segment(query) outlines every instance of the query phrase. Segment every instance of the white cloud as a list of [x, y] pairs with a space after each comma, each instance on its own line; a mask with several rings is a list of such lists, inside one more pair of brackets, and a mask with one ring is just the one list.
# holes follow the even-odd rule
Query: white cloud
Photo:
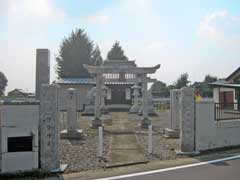
[[16, 0], [9, 0], [8, 3], [8, 8], [7, 15], [13, 18], [29, 18], [34, 19], [38, 18], [43, 19], [48, 19], [57, 18], [65, 16], [65, 14], [63, 11], [56, 8], [52, 5], [52, 0], [35, 0], [37, 1], [29, 0], [20, 0], [22, 1]]
[[163, 49], [167, 47], [167, 43], [166, 42], [156, 41], [157, 42], [152, 42], [148, 44], [143, 48], [143, 52], [147, 54], [150, 54], [157, 53]]
[[109, 16], [104, 14], [105, 13], [98, 13], [92, 16], [88, 16], [87, 19], [90, 23], [104, 25], [106, 25], [110, 18]]
[[[3, 22], [1, 31], [0, 40], [0, 51], [3, 52], [0, 58], [1, 69], [0, 70], [4, 72], [9, 80], [8, 83], [7, 91], [11, 90], [14, 88], [21, 88], [25, 90], [34, 91], [35, 87], [35, 56], [36, 48], [47, 48], [51, 49], [53, 53], [56, 51], [57, 43], [54, 47], [52, 42], [49, 38], [48, 31], [49, 25], [59, 23], [65, 15], [64, 11], [63, 11], [53, 6], [52, 0], [6, 0], [0, 0], [0, 10], [4, 10], [0, 12], [0, 19]], [[54, 78], [53, 68], [51, 74]], [[53, 61], [53, 54], [52, 55], [52, 63]]]
[[226, 36], [226, 34], [234, 34], [234, 32], [230, 32], [228, 31], [233, 31], [235, 27], [240, 26], [240, 18], [237, 16], [232, 16], [227, 10], [223, 10], [221, 11], [217, 11], [210, 14], [206, 16], [200, 24], [198, 30], [197, 29], [197, 34], [201, 37], [205, 37], [214, 39], [219, 38]]

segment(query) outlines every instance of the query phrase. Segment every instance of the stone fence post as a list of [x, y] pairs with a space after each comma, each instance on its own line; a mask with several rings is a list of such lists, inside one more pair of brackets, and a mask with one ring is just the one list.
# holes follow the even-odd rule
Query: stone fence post
[[42, 170], [45, 171], [51, 172], [52, 171], [59, 171], [60, 167], [59, 147], [60, 139], [59, 130], [59, 126], [58, 121], [59, 123], [58, 112], [58, 86], [56, 85], [42, 85], [41, 87], [40, 100], [40, 134], [40, 165]]
[[185, 87], [181, 89], [180, 98], [180, 150], [181, 152], [179, 153], [188, 154], [196, 154], [195, 149], [195, 92], [193, 88]]
[[174, 89], [170, 90], [170, 124], [169, 128], [165, 128], [164, 131], [164, 136], [170, 138], [179, 138], [179, 134], [180, 118], [180, 102], [179, 104], [180, 92], [181, 92], [180, 89]]
[[178, 89], [172, 89], [174, 90], [170, 90], [170, 100], [171, 116], [171, 121], [170, 128], [174, 130], [179, 130], [179, 123], [180, 125], [179, 118], [179, 108], [180, 110], [179, 102], [180, 90]]

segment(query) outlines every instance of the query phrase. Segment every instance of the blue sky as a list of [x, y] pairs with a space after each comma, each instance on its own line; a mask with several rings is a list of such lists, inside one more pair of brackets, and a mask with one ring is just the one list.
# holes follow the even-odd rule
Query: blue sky
[[198, 1], [186, 0], [165, 1], [161, 0], [85, 0], [40, 0], [36, 1], [28, 0], [0, 0], [0, 27], [1, 31], [0, 38], [0, 71], [4, 72], [8, 78], [9, 82], [8, 90], [15, 88], [20, 88], [30, 91], [34, 91], [35, 81], [35, 48], [49, 48], [51, 52], [51, 80], [57, 78], [54, 71], [55, 61], [54, 57], [58, 52], [58, 48], [63, 38], [68, 36], [72, 29], [77, 28], [83, 28], [94, 42], [99, 45], [104, 59], [115, 40], [119, 40], [127, 55], [131, 59], [135, 59], [138, 66], [153, 66], [157, 64], [162, 64], [161, 68], [153, 77], [170, 84], [174, 82], [180, 74], [187, 72], [192, 82], [202, 80], [206, 74], [211, 74], [220, 77], [225, 77], [240, 66], [240, 1], [236, 0], [213, 0], [209, 1], [205, 0]]

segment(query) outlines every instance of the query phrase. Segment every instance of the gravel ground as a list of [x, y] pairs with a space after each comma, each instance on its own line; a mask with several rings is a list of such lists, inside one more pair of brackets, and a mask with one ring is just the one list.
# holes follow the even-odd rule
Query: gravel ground
[[139, 142], [143, 147], [145, 150], [145, 154], [149, 159], [150, 160], [169, 160], [176, 159], [176, 155], [175, 150], [178, 149], [178, 139], [168, 139], [164, 137], [163, 136], [163, 135], [158, 133], [154, 134], [153, 135], [153, 154], [152, 156], [148, 156], [147, 150], [148, 146], [148, 135], [145, 133], [137, 133], [137, 135]]
[[[61, 139], [61, 144], [60, 148], [61, 156], [61, 164], [68, 164], [68, 169], [67, 167], [66, 173], [83, 171], [90, 170], [95, 170], [101, 168], [105, 166], [104, 162], [99, 160], [97, 156], [97, 145], [98, 141], [97, 130], [92, 129], [90, 128], [92, 116], [79, 116], [78, 120], [79, 128], [83, 130], [83, 138], [78, 140], [73, 140]], [[168, 127], [169, 119], [169, 111], [163, 111], [165, 112], [160, 112], [158, 116], [149, 118], [152, 120], [153, 128], [153, 156], [149, 157], [149, 160], [161, 160], [174, 159], [176, 158], [175, 151], [178, 147], [178, 139], [167, 139], [163, 137], [162, 133], [164, 128]], [[146, 130], [142, 130], [139, 126], [142, 118], [137, 115], [133, 114], [122, 113], [129, 119], [129, 130], [133, 131], [137, 136], [138, 141], [145, 151], [146, 157], [148, 157], [147, 152], [147, 143], [148, 135]], [[103, 116], [103, 121], [106, 127], [106, 131], [108, 131], [104, 133], [104, 156], [106, 160], [109, 148], [110, 136], [111, 124], [112, 126], [111, 114]], [[60, 128], [63, 129], [66, 127], [66, 114], [62, 114], [60, 122]]]
[[[97, 154], [97, 142], [98, 136], [97, 138], [96, 133], [83, 133], [84, 137], [80, 140], [72, 140], [62, 139], [61, 142], [61, 150], [60, 148], [61, 156], [61, 163], [64, 164], [68, 164], [68, 167], [66, 171], [67, 173], [72, 172], [77, 172], [81, 171], [92, 170], [103, 167], [104, 163], [98, 159]], [[108, 148], [109, 136], [105, 135], [104, 138], [104, 153], [105, 157], [106, 157], [108, 150]]]
[[[83, 130], [83, 135], [82, 139], [76, 140], [61, 139], [60, 151], [61, 161], [62, 164], [68, 164], [68, 167], [65, 172], [67, 173], [84, 171], [91, 170], [95, 170], [99, 168], [105, 167], [105, 163], [97, 157], [98, 137], [97, 130], [90, 128], [91, 123], [91, 119], [94, 117], [88, 116], [80, 116], [80, 113], [79, 115], [79, 116], [78, 120], [79, 128]], [[104, 156], [106, 159], [108, 153], [110, 137], [108, 133], [104, 133]], [[62, 115], [60, 120], [61, 124], [60, 123], [60, 128], [63, 129], [66, 127], [66, 114], [63, 115], [65, 116]], [[104, 114], [103, 119], [107, 120], [110, 117]]]
[[179, 139], [177, 138], [165, 138], [163, 135], [163, 129], [167, 127], [170, 127], [170, 112], [171, 111], [168, 110], [164, 111], [158, 112], [158, 116], [150, 117], [153, 127], [153, 154], [152, 156], [148, 156], [147, 149], [148, 147], [148, 132], [142, 130], [138, 128], [137, 133], [136, 132], [138, 139], [139, 143], [143, 146], [145, 150], [145, 154], [149, 159], [150, 160], [167, 160], [176, 159], [176, 155], [175, 150], [179, 150]]

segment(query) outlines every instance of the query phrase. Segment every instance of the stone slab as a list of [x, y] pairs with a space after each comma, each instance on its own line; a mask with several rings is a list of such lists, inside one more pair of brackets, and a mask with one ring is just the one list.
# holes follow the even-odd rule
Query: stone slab
[[60, 164], [60, 168], [49, 171], [52, 173], [64, 173], [68, 166], [68, 164]]
[[179, 138], [180, 134], [180, 130], [178, 129], [176, 129], [164, 128], [164, 137], [169, 138]]
[[178, 150], [176, 151], [175, 151], [177, 156], [181, 157], [186, 156], [196, 156], [200, 154], [200, 152], [199, 151], [185, 152], [183, 152]]
[[82, 130], [78, 129], [77, 130], [69, 132], [66, 130], [62, 130], [60, 134], [60, 138], [63, 139], [81, 139], [83, 137]]

